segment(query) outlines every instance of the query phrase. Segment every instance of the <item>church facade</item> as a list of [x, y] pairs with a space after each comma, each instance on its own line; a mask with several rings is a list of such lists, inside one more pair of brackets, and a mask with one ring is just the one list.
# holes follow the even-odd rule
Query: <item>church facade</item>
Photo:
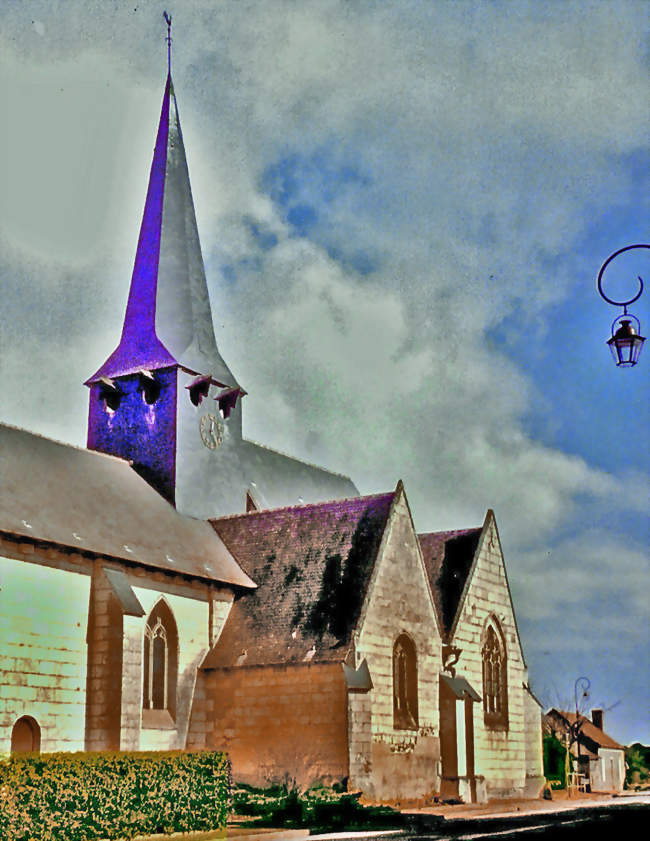
[[531, 693], [494, 514], [489, 510], [481, 526], [460, 531], [417, 534], [402, 482], [391, 492], [361, 497], [351, 480], [248, 441], [242, 436], [242, 403], [246, 395], [217, 349], [175, 94], [169, 74], [166, 84], [137, 251], [121, 339], [116, 349], [89, 380], [88, 448], [74, 448], [13, 427], [0, 427], [0, 752], [87, 750], [226, 749], [230, 755], [235, 779], [261, 785], [289, 775], [302, 783], [343, 781], [370, 799], [386, 801], [439, 795], [473, 801], [514, 794], [536, 796], [542, 784], [541, 710]]

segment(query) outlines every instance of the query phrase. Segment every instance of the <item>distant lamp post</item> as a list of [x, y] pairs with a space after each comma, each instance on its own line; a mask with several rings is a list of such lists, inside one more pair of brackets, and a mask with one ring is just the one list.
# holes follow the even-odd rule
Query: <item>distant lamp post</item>
[[609, 256], [600, 269], [598, 276], [598, 290], [602, 298], [610, 304], [623, 307], [623, 313], [616, 318], [612, 324], [612, 336], [607, 342], [617, 367], [632, 367], [637, 364], [645, 338], [640, 335], [640, 323], [637, 317], [627, 312], [627, 306], [638, 300], [643, 291], [643, 283], [642, 278], [638, 276], [640, 287], [636, 296], [626, 301], [615, 301], [605, 295], [602, 288], [602, 281], [605, 270], [612, 260], [622, 253], [639, 248], [650, 248], [649, 244], [635, 244], [620, 249]]
[[[578, 687], [582, 690], [580, 697], [583, 699], [589, 697], [590, 681], [587, 677], [582, 676], [577, 678], [574, 684], [575, 720], [568, 725], [569, 743], [566, 760], [567, 766], [566, 771], [568, 776], [569, 768], [569, 752], [571, 744], [576, 743], [576, 749], [577, 769], [575, 779], [579, 790], [582, 777], [581, 770], [581, 763], [580, 736], [582, 728], [586, 720], [584, 716], [581, 717], [578, 696]], [[569, 792], [570, 787], [567, 778], [567, 787]]]

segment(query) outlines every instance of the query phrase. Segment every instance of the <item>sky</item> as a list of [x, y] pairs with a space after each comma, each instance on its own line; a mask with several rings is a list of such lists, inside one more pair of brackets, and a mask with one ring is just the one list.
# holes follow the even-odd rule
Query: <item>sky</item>
[[[634, 369], [616, 369], [606, 345], [617, 310], [596, 293], [597, 272], [609, 254], [627, 245], [648, 242], [648, 4], [627, 0], [605, 2], [266, 0], [171, 0], [174, 78], [220, 352], [245, 390], [245, 436], [351, 476], [362, 493], [389, 491], [402, 478], [418, 532], [479, 526], [490, 507], [496, 514], [532, 688], [545, 706], [573, 707], [575, 679], [586, 675], [592, 686], [580, 709], [604, 708], [606, 732], [623, 743], [650, 742], [648, 631], [648, 497], [649, 451], [648, 353]], [[0, 97], [4, 125], [0, 135], [0, 420], [78, 445], [85, 445], [88, 391], [81, 385], [118, 344], [166, 74], [164, 5], [152, 2], [0, 1]], [[650, 279], [650, 251], [639, 248], [613, 261], [604, 278], [606, 293], [615, 300], [635, 296], [639, 275]], [[648, 334], [650, 289], [631, 308]]]

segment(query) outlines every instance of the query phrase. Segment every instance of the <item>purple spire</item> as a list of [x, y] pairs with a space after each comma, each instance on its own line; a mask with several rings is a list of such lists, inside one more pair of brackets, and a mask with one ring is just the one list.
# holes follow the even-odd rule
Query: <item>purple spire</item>
[[168, 73], [126, 312], [121, 339], [117, 348], [86, 384], [97, 381], [101, 377], [113, 378], [134, 373], [142, 369], [152, 370], [178, 364], [198, 374], [210, 374], [224, 386], [237, 387], [237, 383], [219, 353], [214, 336], [211, 311], [176, 100], [170, 75]]
[[135, 372], [142, 368], [154, 369], [171, 365], [177, 362], [157, 337], [155, 327], [157, 282], [162, 228], [163, 207], [167, 162], [167, 149], [169, 129], [169, 111], [171, 84], [171, 76], [168, 75], [164, 94], [147, 195], [141, 226], [126, 312], [120, 344], [102, 366], [87, 382], [92, 382], [101, 377], [114, 377]]

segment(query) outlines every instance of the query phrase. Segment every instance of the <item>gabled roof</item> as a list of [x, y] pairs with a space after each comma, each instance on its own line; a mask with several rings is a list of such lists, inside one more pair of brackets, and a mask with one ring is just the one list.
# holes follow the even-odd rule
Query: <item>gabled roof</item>
[[[581, 739], [589, 740], [599, 747], [607, 749], [615, 749], [624, 750], [624, 746], [615, 741], [600, 728], [593, 724], [591, 720], [585, 716], [581, 715], [579, 717], [582, 724], [580, 731]], [[575, 722], [577, 717], [575, 712], [564, 711], [553, 708], [546, 715], [556, 714], [563, 718], [571, 725]]]
[[[349, 477], [299, 459], [255, 442], [243, 439], [240, 452], [242, 457], [240, 464], [249, 478], [249, 487], [258, 503], [260, 508], [277, 508], [297, 505], [302, 502], [322, 502], [356, 496], [360, 493]], [[244, 495], [242, 493], [240, 511], [243, 506]]]
[[214, 334], [212, 316], [176, 99], [170, 74], [165, 89], [122, 335], [118, 347], [86, 384], [94, 383], [101, 377], [111, 378], [134, 373], [141, 369], [153, 370], [178, 364], [198, 374], [211, 374], [214, 380], [225, 386], [237, 388], [237, 383], [218, 351]]
[[234, 603], [219, 640], [204, 662], [203, 668], [344, 660], [347, 652], [352, 631], [356, 625], [395, 494], [382, 494], [251, 513], [209, 521], [245, 571], [259, 584], [257, 590]]
[[0, 531], [17, 536], [55, 544], [72, 549], [143, 564], [155, 568], [249, 588], [254, 586], [208, 523], [180, 514], [154, 490], [122, 459], [60, 443], [23, 430], [0, 424]]
[[472, 564], [483, 528], [476, 528], [428, 533], [418, 535], [424, 562], [442, 630], [447, 636], [450, 632], [459, 607], [461, 598]]

